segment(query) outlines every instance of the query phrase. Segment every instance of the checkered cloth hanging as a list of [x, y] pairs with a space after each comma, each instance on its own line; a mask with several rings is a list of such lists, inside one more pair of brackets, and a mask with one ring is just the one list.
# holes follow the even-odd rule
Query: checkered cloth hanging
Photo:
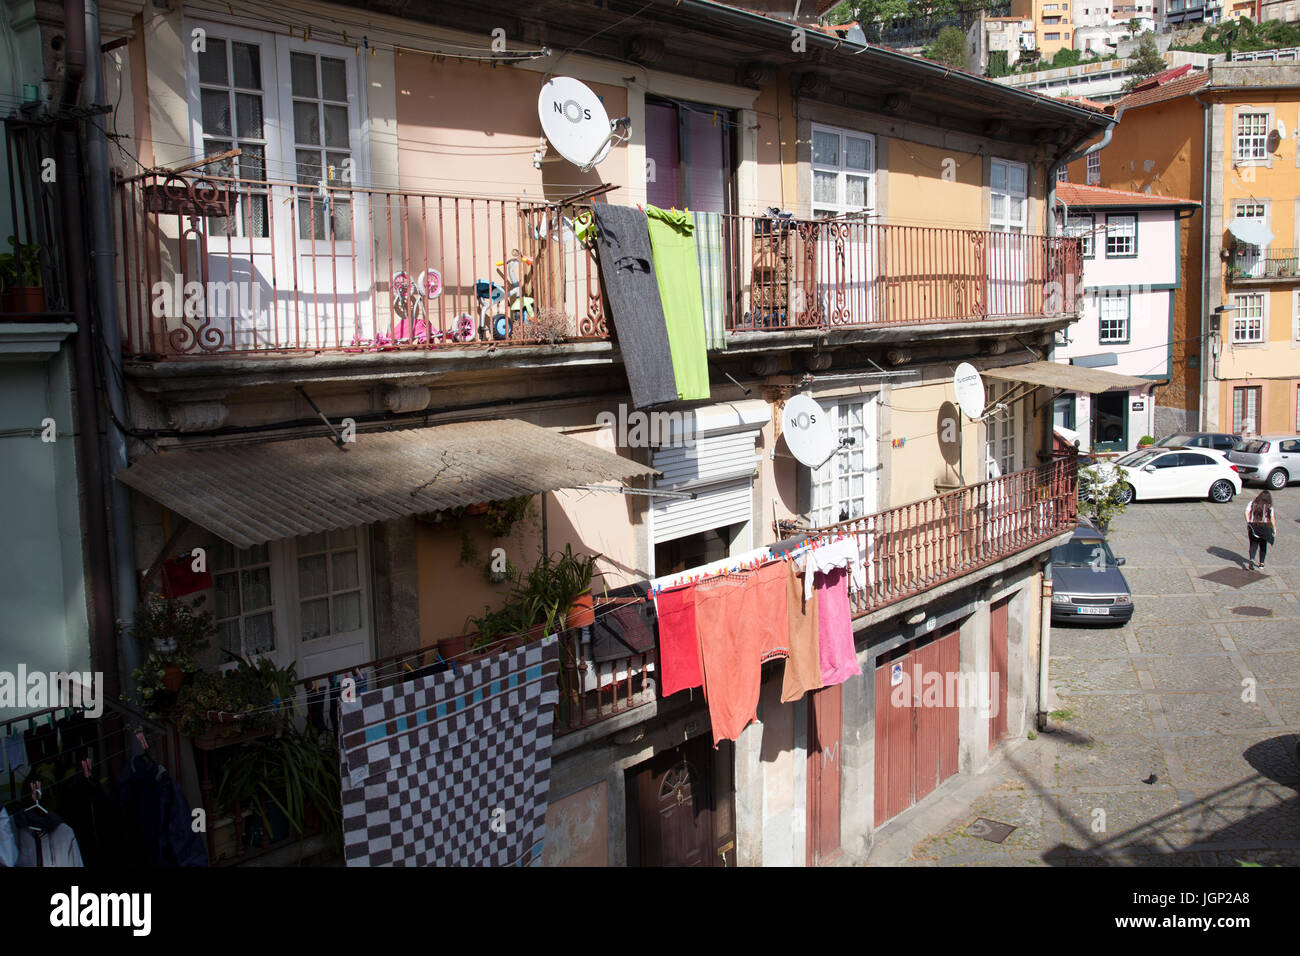
[[344, 847], [346, 865], [421, 865], [474, 866], [531, 865], [540, 864], [548, 799], [553, 717], [557, 700], [558, 640], [551, 638], [458, 667], [458, 672], [441, 673], [360, 694], [355, 702], [341, 704], [340, 737]]

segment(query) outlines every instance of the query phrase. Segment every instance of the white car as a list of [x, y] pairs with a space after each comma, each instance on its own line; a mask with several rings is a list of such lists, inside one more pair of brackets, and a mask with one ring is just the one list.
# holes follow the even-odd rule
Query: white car
[[1119, 498], [1125, 504], [1135, 500], [1183, 498], [1207, 498], [1218, 503], [1230, 502], [1242, 490], [1242, 479], [1236, 468], [1219, 453], [1208, 449], [1177, 447], [1150, 447], [1131, 452], [1112, 462], [1100, 462], [1091, 466], [1104, 489], [1116, 481], [1116, 466], [1122, 467], [1127, 473]]

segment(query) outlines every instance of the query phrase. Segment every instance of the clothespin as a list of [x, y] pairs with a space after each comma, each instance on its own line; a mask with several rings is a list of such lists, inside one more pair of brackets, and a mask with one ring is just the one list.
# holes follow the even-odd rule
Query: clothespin
[[139, 742], [143, 751], [147, 752], [149, 748], [147, 739], [142, 729], [137, 729], [136, 734], [137, 741]]
[[88, 757], [80, 761], [80, 765], [85, 779], [89, 780], [90, 778], [91, 761]]

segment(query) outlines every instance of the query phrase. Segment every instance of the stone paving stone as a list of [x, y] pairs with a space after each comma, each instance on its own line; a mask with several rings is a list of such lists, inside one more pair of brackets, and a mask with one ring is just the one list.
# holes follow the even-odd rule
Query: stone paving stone
[[1126, 565], [1121, 570], [1134, 595], [1140, 597], [1155, 595], [1169, 595], [1184, 594], [1189, 596], [1194, 593], [1191, 574], [1186, 569], [1163, 566], [1146, 568], [1131, 568]]
[[1293, 790], [1276, 784], [1252, 784], [1225, 791], [1214, 791], [1198, 795], [1197, 801], [1186, 808], [1183, 815], [1190, 837], [1197, 844], [1234, 844], [1267, 848], [1283, 843], [1300, 841], [1300, 801]]
[[1124, 639], [1124, 629], [1112, 627], [1064, 627], [1053, 625], [1051, 632], [1051, 653], [1054, 659], [1058, 655], [1076, 658], [1122, 658], [1128, 656], [1128, 649]]
[[[1275, 593], [1253, 593], [1236, 597], [1230, 597], [1223, 594], [1201, 595], [1202, 604], [1217, 617], [1234, 626], [1239, 623], [1282, 619], [1295, 617], [1300, 610], [1287, 593], [1283, 592]], [[1234, 608], [1261, 608], [1273, 612], [1268, 616], [1234, 612]]]
[[1256, 678], [1260, 687], [1268, 687], [1273, 685], [1300, 683], [1300, 651], [1262, 654], [1242, 653], [1242, 659], [1246, 666]]
[[1273, 619], [1241, 620], [1230, 625], [1231, 636], [1238, 650], [1244, 653], [1255, 653], [1294, 652], [1300, 644], [1300, 627], [1294, 619]]
[[1052, 658], [1052, 680], [1059, 693], [1066, 694], [1082, 691], [1140, 691], [1141, 687], [1132, 662], [1126, 658], [1088, 658], [1058, 657], [1054, 654]]
[[1055, 766], [1057, 788], [1072, 788], [1121, 785], [1134, 785], [1154, 773], [1161, 780], [1170, 781], [1170, 773], [1160, 741], [1140, 737], [1114, 738], [1099, 737], [1093, 740], [1092, 744], [1060, 749]]
[[[1143, 792], [1073, 794], [1063, 798], [1060, 804], [1063, 827], [1063, 841], [1069, 848], [1113, 855], [1123, 852], [1124, 848], [1142, 848], [1149, 853], [1166, 853], [1186, 847], [1189, 839], [1177, 797], [1173, 790], [1156, 785]], [[1104, 832], [1094, 832], [1092, 828], [1098, 821], [1104, 824]], [[1094, 812], [1099, 809], [1104, 811], [1104, 820]]]
[[1072, 712], [1072, 717], [1057, 721], [1075, 733], [1085, 735], [1151, 733], [1156, 729], [1151, 719], [1145, 695], [1141, 694], [1121, 695], [1117, 694], [1080, 696], [1070, 697], [1061, 693], [1062, 709]]
[[1138, 626], [1134, 629], [1139, 647], [1144, 654], [1155, 655], [1193, 656], [1226, 653], [1220, 637], [1212, 624], [1203, 621], [1197, 624], [1172, 625], [1168, 624]]
[[1134, 613], [1130, 623], [1130, 627], [1140, 627], [1152, 625], [1191, 624], [1203, 623], [1205, 619], [1205, 610], [1195, 595], [1168, 596], [1144, 595], [1135, 600]]
[[1270, 702], [1276, 710], [1280, 719], [1290, 728], [1300, 728], [1300, 688], [1266, 688], [1258, 692]]
[[1242, 676], [1226, 652], [1220, 657], [1199, 657], [1193, 660], [1183, 657], [1153, 657], [1135, 662], [1135, 666], [1146, 669], [1150, 673], [1157, 691], [1204, 689], [1241, 689]]
[[[914, 852], [916, 856], [933, 858], [979, 854], [1005, 854], [1015, 851], [1034, 850], [1041, 847], [1044, 837], [1041, 821], [1042, 808], [1036, 799], [1029, 798], [1022, 792], [995, 791], [984, 795], [972, 804], [969, 815], [952, 821], [944, 830], [921, 842]], [[979, 816], [1017, 827], [1002, 844], [995, 844], [965, 833], [966, 828]]]
[[1241, 586], [1235, 586], [1205, 577], [1228, 569], [1235, 569], [1234, 565], [1226, 563], [1202, 566], [1192, 569], [1192, 575], [1198, 590], [1219, 595], [1221, 600], [1236, 603], [1243, 596], [1276, 593], [1285, 589], [1284, 583], [1267, 571], [1263, 572], [1244, 572], [1248, 574], [1259, 574], [1259, 578], [1251, 578]]
[[1170, 730], [1174, 732], [1204, 732], [1208, 729], [1232, 729], [1248, 727], [1270, 727], [1269, 718], [1258, 704], [1243, 702], [1240, 690], [1221, 691], [1214, 690], [1196, 693], [1161, 695], [1161, 703], [1169, 723]]

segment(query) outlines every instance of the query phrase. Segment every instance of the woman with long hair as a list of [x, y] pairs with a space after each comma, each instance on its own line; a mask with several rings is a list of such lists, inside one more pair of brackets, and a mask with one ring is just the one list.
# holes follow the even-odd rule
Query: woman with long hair
[[[1249, 544], [1249, 563], [1252, 568], [1264, 568], [1267, 554], [1268, 546], [1274, 542], [1276, 527], [1275, 515], [1269, 491], [1264, 490], [1249, 504], [1246, 515]], [[1259, 559], [1257, 566], [1255, 559], [1258, 551]]]

